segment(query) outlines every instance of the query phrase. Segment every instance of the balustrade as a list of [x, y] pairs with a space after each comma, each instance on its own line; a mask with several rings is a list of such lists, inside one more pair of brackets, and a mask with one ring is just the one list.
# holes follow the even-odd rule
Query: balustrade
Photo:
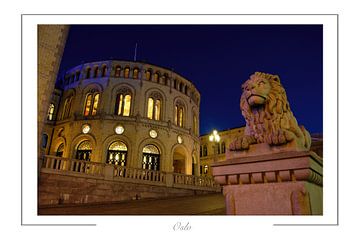
[[137, 183], [146, 182], [147, 184], [160, 185], [171, 187], [194, 189], [199, 189], [201, 188], [205, 190], [215, 191], [219, 191], [220, 187], [215, 182], [212, 178], [208, 177], [189, 175], [167, 172], [137, 168], [131, 168], [123, 166], [99, 163], [88, 161], [71, 159], [53, 156], [45, 156], [42, 166], [43, 169], [47, 169], [46, 172], [48, 173], [52, 171], [58, 172], [70, 172], [82, 175], [87, 175], [101, 177], [108, 180], [113, 180]]

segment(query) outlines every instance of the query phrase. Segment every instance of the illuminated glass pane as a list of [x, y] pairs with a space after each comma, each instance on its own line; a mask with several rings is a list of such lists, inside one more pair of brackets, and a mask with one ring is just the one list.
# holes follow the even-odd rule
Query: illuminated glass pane
[[179, 107], [175, 106], [175, 125], [179, 124], [178, 123], [178, 108]]
[[123, 114], [124, 116], [128, 116], [130, 115], [131, 99], [131, 95], [126, 95], [125, 98], [124, 105], [124, 109]]
[[136, 79], [138, 78], [138, 69], [134, 69], [133, 72], [133, 78]]
[[54, 109], [54, 107], [55, 109], [54, 104], [50, 104], [48, 111], [48, 120], [53, 120]]
[[160, 120], [160, 114], [161, 102], [160, 100], [156, 100], [155, 107], [155, 120]]
[[116, 107], [117, 107], [116, 112], [117, 115], [121, 115], [122, 108], [123, 102], [123, 96], [124, 95], [120, 94], [117, 96], [117, 100]]
[[117, 141], [113, 142], [109, 147], [109, 150], [120, 151], [127, 151], [127, 147], [123, 142], [119, 141]]
[[146, 145], [143, 149], [143, 153], [157, 154], [161, 154], [160, 153], [158, 149], [155, 145]]
[[146, 71], [146, 80], [150, 80], [151, 78], [151, 72], [150, 71]]
[[99, 98], [99, 94], [96, 94], [94, 98], [93, 106], [92, 111], [92, 115], [96, 115], [97, 111]]
[[86, 141], [81, 142], [78, 147], [77, 149], [80, 150], [92, 150], [91, 142], [88, 140], [84, 140]]
[[149, 98], [148, 101], [148, 108], [147, 117], [150, 119], [154, 118], [153, 117], [153, 112], [154, 102], [153, 98]]
[[182, 127], [183, 125], [183, 109], [184, 108], [180, 107], [179, 112], [179, 126]]
[[194, 114], [193, 119], [193, 124], [194, 134], [197, 134], [197, 118]]
[[124, 77], [125, 78], [129, 78], [129, 68], [125, 68]]
[[86, 99], [84, 114], [84, 116], [88, 116], [90, 112], [91, 103], [92, 99], [92, 95], [90, 94], [89, 94]]

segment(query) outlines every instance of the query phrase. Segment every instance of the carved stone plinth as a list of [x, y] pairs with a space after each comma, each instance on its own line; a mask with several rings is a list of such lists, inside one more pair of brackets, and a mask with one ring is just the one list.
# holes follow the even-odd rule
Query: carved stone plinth
[[[232, 215], [322, 215], [323, 209], [322, 176], [322, 159], [314, 153], [310, 151], [304, 152], [288, 151], [248, 156], [244, 156], [244, 152], [230, 152], [227, 156], [227, 160], [212, 164], [214, 178], [216, 182], [223, 186], [223, 193], [226, 199], [227, 214]], [[257, 151], [255, 147], [264, 147], [261, 145], [252, 145], [250, 150]]]

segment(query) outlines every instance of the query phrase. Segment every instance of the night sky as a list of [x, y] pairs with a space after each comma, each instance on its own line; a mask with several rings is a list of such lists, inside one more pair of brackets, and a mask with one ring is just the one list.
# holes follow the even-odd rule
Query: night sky
[[278, 75], [286, 91], [290, 106], [299, 124], [304, 125], [310, 133], [322, 133], [323, 107], [323, 69], [323, 46], [322, 25], [107, 25], [73, 25], [70, 29], [60, 68], [60, 72], [85, 62], [108, 60], [112, 59], [127, 60], [133, 60], [135, 46], [137, 42], [137, 60], [171, 69], [193, 82], [201, 94], [200, 119], [200, 134], [207, 134], [213, 129], [224, 130], [246, 125], [239, 107], [239, 101], [241, 93], [241, 85], [255, 70]]

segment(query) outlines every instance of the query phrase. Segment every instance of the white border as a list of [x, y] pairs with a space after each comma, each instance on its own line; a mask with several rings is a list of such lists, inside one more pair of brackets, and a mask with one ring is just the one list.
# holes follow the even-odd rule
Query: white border
[[[23, 224], [79, 224], [96, 223], [99, 227], [118, 226], [120, 221], [122, 230], [131, 231], [146, 235], [149, 230], [172, 231], [172, 227], [177, 221], [190, 222], [192, 226], [192, 231], [198, 231], [200, 236], [203, 229], [218, 236], [219, 223], [222, 231], [227, 231], [240, 226], [244, 229], [265, 226], [262, 230], [267, 231], [274, 224], [337, 224], [337, 106], [337, 44], [337, 17], [333, 15], [162, 15], [34, 15], [22, 15], [22, 36], [23, 76], [22, 80], [23, 96], [22, 114], [23, 118], [23, 153], [22, 164], [23, 172], [22, 188], [23, 210]], [[169, 216], [163, 217], [117, 216], [115, 220], [113, 216], [37, 216], [37, 166], [36, 162], [37, 156], [37, 130], [35, 126], [37, 121], [37, 24], [165, 24], [323, 24], [324, 36], [324, 102], [324, 123], [323, 127], [324, 145], [324, 215], [307, 217], [295, 216], [238, 216], [234, 217], [230, 216], [187, 217]], [[139, 223], [143, 226], [139, 232]]]

